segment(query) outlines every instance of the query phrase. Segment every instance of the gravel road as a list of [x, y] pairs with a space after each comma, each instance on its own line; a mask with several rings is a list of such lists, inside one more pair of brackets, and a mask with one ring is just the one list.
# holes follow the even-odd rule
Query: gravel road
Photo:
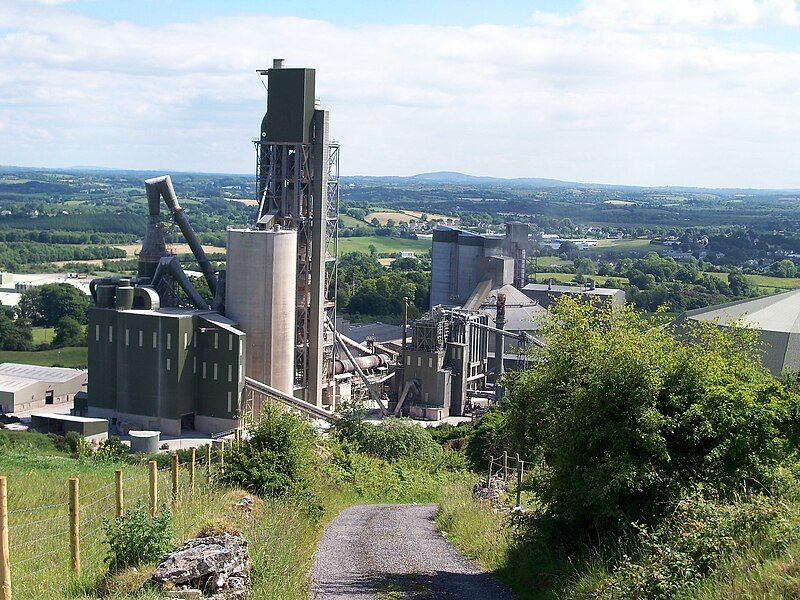
[[482, 571], [462, 555], [435, 530], [434, 519], [436, 505], [364, 505], [345, 509], [328, 525], [318, 546], [311, 575], [311, 600], [382, 600], [409, 599], [512, 600], [513, 596], [490, 575]]

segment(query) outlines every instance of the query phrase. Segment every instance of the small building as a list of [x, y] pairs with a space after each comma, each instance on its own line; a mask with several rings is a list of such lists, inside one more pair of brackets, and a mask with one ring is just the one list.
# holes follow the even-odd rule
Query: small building
[[574, 297], [583, 301], [590, 300], [595, 302], [610, 303], [613, 308], [620, 308], [624, 306], [625, 300], [625, 292], [621, 289], [596, 287], [594, 283], [580, 284], [556, 284], [551, 281], [543, 284], [534, 283], [523, 286], [522, 291], [527, 297], [536, 302], [543, 308], [547, 308], [565, 294], [570, 294]]
[[108, 421], [104, 419], [83, 417], [65, 414], [45, 413], [33, 413], [31, 417], [31, 428], [42, 433], [51, 433], [63, 436], [72, 431], [76, 432], [89, 441], [100, 442], [108, 438]]
[[688, 321], [711, 323], [721, 327], [726, 327], [735, 324], [752, 328], [760, 332], [762, 347], [762, 361], [764, 366], [777, 376], [785, 372], [797, 373], [800, 369], [800, 289], [767, 296], [725, 303], [688, 311], [680, 315], [675, 322], [679, 328]]
[[77, 393], [84, 389], [87, 383], [88, 376], [85, 371], [59, 367], [50, 367], [13, 363], [1, 363], [0, 368], [0, 413], [12, 413], [31, 410], [50, 405], [66, 403], [72, 401]]

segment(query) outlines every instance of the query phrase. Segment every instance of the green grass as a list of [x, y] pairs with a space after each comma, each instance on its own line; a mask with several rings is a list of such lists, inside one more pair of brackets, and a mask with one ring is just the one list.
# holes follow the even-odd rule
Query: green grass
[[[144, 465], [114, 464], [72, 458], [58, 451], [48, 436], [18, 432], [0, 433], [0, 473], [8, 477], [12, 587], [14, 600], [121, 599], [153, 600], [164, 597], [142, 588], [154, 564], [110, 578], [104, 565], [105, 550], [102, 518], [112, 516], [114, 508], [114, 469], [123, 469], [125, 504], [130, 508], [138, 499], [148, 501], [148, 471]], [[465, 488], [467, 479], [463, 474], [434, 474], [408, 463], [389, 464], [358, 453], [352, 475], [346, 478], [322, 456], [311, 475], [313, 497], [323, 506], [323, 516], [317, 520], [307, 515], [303, 501], [257, 499], [252, 514], [244, 513], [235, 506], [245, 492], [219, 487], [206, 487], [203, 468], [198, 469], [195, 495], [189, 493], [187, 467], [180, 471], [180, 503], [174, 514], [174, 545], [196, 534], [204, 525], [221, 523], [242, 532], [248, 540], [252, 563], [252, 599], [305, 600], [309, 593], [308, 577], [317, 543], [326, 524], [342, 509], [353, 504], [438, 501], [442, 487], [460, 480]], [[68, 478], [79, 477], [81, 505], [81, 578], [75, 579], [70, 575], [68, 521]], [[169, 502], [172, 493], [168, 470], [158, 472], [158, 500]]]
[[[547, 272], [540, 272], [536, 274], [536, 280], [538, 284], [547, 283], [551, 278], [558, 283], [566, 283], [573, 282], [575, 275], [571, 273]], [[609, 279], [616, 280], [619, 284], [623, 285], [628, 283], [628, 279], [621, 277], [611, 277], [595, 275], [586, 276], [587, 279], [592, 279], [599, 285]], [[533, 274], [529, 274], [529, 282], [533, 283]]]
[[45, 343], [52, 343], [55, 336], [55, 328], [41, 327], [32, 328], [33, 339], [33, 343], [37, 345]]
[[73, 368], [85, 368], [88, 363], [86, 347], [66, 347], [51, 350], [24, 352], [22, 351], [0, 351], [0, 363], [7, 362], [12, 362], [45, 366], [57, 366]]
[[364, 221], [358, 219], [349, 215], [340, 215], [339, 219], [342, 221], [345, 227], [362, 227], [368, 229], [374, 229], [373, 225]]
[[666, 246], [658, 244], [651, 244], [649, 239], [644, 239], [637, 238], [633, 239], [609, 239], [599, 240], [597, 246], [588, 249], [584, 252], [595, 254], [607, 252], [617, 252], [621, 253], [634, 251], [643, 252], [651, 251], [656, 252], [667, 250]]
[[374, 245], [378, 253], [391, 253], [403, 251], [413, 251], [419, 254], [425, 253], [431, 250], [431, 239], [408, 239], [379, 236], [366, 236], [364, 237], [343, 237], [339, 239], [339, 250], [340, 254], [355, 252], [369, 253], [369, 246]]

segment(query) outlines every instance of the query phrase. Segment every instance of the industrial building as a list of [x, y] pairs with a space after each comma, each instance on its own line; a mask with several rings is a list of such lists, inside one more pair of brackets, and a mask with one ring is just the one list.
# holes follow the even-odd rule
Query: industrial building
[[31, 428], [42, 433], [50, 433], [63, 436], [70, 432], [76, 432], [89, 442], [101, 442], [108, 438], [108, 423], [106, 419], [82, 417], [68, 414], [42, 413], [33, 413], [31, 417]]
[[57, 367], [49, 367], [12, 363], [0, 363], [0, 413], [13, 413], [32, 410], [46, 406], [66, 403], [72, 401], [76, 394], [84, 390], [87, 382], [87, 373], [81, 370]]
[[525, 285], [522, 289], [522, 293], [543, 308], [547, 308], [564, 295], [568, 295], [580, 301], [589, 301], [610, 306], [615, 309], [623, 307], [625, 303], [625, 293], [622, 289], [597, 287], [592, 281], [582, 284], [556, 284], [550, 279], [546, 284], [533, 283]]
[[722, 327], [728, 327], [734, 324], [752, 328], [760, 333], [762, 348], [762, 362], [774, 375], [779, 376], [784, 372], [795, 373], [800, 372], [800, 289], [768, 296], [731, 302], [688, 311], [680, 315], [675, 322], [679, 329], [691, 322], [709, 323]]

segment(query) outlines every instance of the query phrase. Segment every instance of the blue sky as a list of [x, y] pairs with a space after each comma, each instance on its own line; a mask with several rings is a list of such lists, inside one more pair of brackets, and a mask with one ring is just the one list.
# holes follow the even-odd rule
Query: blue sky
[[547, 177], [580, 181], [654, 185], [691, 185], [737, 187], [800, 187], [800, 13], [797, 0], [601, 0], [490, 3], [473, 1], [349, 2], [212, 2], [205, 0], [0, 0], [0, 164], [43, 166], [95, 165], [119, 168], [252, 173], [254, 159], [251, 138], [257, 133], [264, 106], [263, 88], [253, 72], [281, 56], [289, 65], [317, 68], [317, 95], [331, 112], [332, 134], [341, 141], [343, 174], [404, 175], [439, 169], [505, 177]]

